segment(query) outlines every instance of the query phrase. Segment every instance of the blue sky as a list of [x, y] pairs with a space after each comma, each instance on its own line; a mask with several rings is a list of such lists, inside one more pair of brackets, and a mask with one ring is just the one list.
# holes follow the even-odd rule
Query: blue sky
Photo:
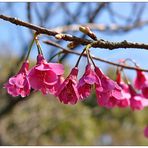
[[[0, 20], [0, 31], [1, 35], [0, 37], [0, 41], [1, 51], [4, 45], [5, 46], [9, 46], [11, 49], [12, 54], [19, 56], [21, 52], [22, 43], [24, 42], [28, 43], [28, 41], [31, 37], [28, 29], [19, 26], [13, 25], [11, 23]], [[141, 65], [142, 68], [147, 68], [148, 70], [148, 65], [147, 61], [148, 57], [148, 51], [139, 49], [119, 49], [111, 51], [104, 49], [91, 49], [93, 55], [112, 61], [116, 61], [121, 58], [131, 58], [137, 61], [137, 63]], [[98, 38], [101, 38], [110, 41], [120, 41], [125, 40], [135, 42], [148, 43], [148, 36], [147, 38], [148, 31], [148, 27], [146, 26], [139, 29], [135, 29], [132, 31], [128, 33], [122, 34], [110, 34], [112, 35], [101, 33], [101, 32], [97, 34]], [[25, 11], [26, 4], [24, 3], [15, 3], [13, 7], [13, 11], [9, 11], [9, 9], [5, 9], [1, 12], [6, 15], [11, 15], [9, 16], [17, 17], [22, 20], [27, 21], [26, 16], [26, 9]], [[118, 11], [125, 16], [130, 13], [130, 8], [128, 3], [114, 3], [113, 6], [117, 12]], [[49, 24], [48, 29], [52, 28], [57, 27], [63, 17], [63, 15], [62, 11], [58, 10], [59, 12], [57, 15], [53, 17], [53, 21], [49, 22]], [[108, 14], [104, 13], [94, 22], [99, 23], [103, 23], [107, 25], [108, 25], [112, 22], [109, 21]], [[46, 56], [50, 49], [49, 46], [47, 46], [42, 44], [44, 54]], [[73, 62], [71, 62], [71, 58], [73, 60], [78, 58], [77, 56], [73, 55], [68, 58], [69, 64], [70, 62], [72, 67], [76, 64]], [[97, 62], [102, 69], [105, 70], [108, 65], [109, 64], [104, 64], [100, 62]], [[76, 3], [70, 3], [70, 8], [74, 13], [75, 9]], [[35, 51], [33, 47], [33, 50], [31, 54], [31, 58], [36, 58], [36, 53], [37, 55], [36, 49]], [[147, 20], [148, 18], [147, 13], [147, 9], [142, 17], [142, 20]], [[37, 24], [39, 23], [34, 16], [33, 24]], [[22, 41], [20, 37], [20, 33], [24, 35], [24, 40]], [[128, 71], [131, 77], [133, 76], [133, 71]], [[5, 4], [1, 3], [0, 4], [1, 9]], [[121, 24], [123, 24], [121, 20], [116, 20]], [[81, 22], [85, 21], [82, 17]], [[83, 62], [79, 65], [83, 65], [84, 60], [82, 60]], [[3, 53], [8, 54], [3, 51], [0, 54]], [[41, 3], [42, 6], [45, 3]], [[35, 16], [35, 14], [33, 11], [33, 15]]]

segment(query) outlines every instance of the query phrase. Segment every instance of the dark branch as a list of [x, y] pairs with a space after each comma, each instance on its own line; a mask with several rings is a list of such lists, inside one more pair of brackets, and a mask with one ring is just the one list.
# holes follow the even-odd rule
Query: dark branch
[[[120, 67], [131, 70], [137, 70], [138, 68], [130, 66], [119, 64], [106, 60], [101, 58], [92, 56], [93, 59], [96, 60], [109, 64]], [[77, 55], [81, 55], [81, 53], [68, 49], [64, 48], [57, 43], [56, 43], [52, 41], [45, 41], [43, 42], [49, 45], [51, 45], [55, 47], [59, 48], [63, 50], [63, 52], [68, 53], [74, 54]], [[141, 71], [148, 72], [148, 69], [144, 69], [140, 68]], [[84, 54], [82, 55], [86, 57], [88, 55]]]
[[[97, 48], [104, 48], [112, 50], [114, 49], [121, 48], [135, 48], [144, 49], [148, 50], [148, 44], [144, 44], [138, 43], [127, 42], [126, 40], [121, 42], [111, 42], [103, 40], [94, 41], [85, 39], [70, 35], [66, 34], [62, 34], [62, 38], [60, 39], [68, 41], [74, 41], [80, 43], [78, 44], [86, 45], [92, 43], [93, 43], [92, 47]], [[4, 20], [8, 21], [14, 24], [26, 27], [35, 31], [41, 34], [45, 34], [51, 36], [55, 36], [60, 33], [57, 33], [59, 32], [49, 30], [45, 28], [34, 25], [33, 24], [22, 21], [16, 18], [11, 17], [3, 15], [0, 15], [0, 18]]]

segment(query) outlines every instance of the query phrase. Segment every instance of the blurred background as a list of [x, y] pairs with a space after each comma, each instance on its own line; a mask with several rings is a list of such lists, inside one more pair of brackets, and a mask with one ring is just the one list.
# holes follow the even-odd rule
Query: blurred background
[[[144, 136], [143, 132], [144, 128], [148, 123], [147, 108], [141, 111], [131, 111], [129, 108], [125, 109], [121, 109], [117, 108], [111, 109], [102, 108], [97, 105], [95, 93], [92, 92], [91, 96], [83, 102], [79, 102], [75, 105], [64, 105], [59, 102], [58, 99], [50, 95], [44, 96], [39, 92], [33, 92], [29, 97], [25, 98], [18, 97], [14, 98], [7, 94], [5, 89], [3, 88], [3, 84], [7, 81], [9, 77], [17, 73], [22, 63], [32, 39], [32, 31], [26, 28], [19, 26], [0, 20], [0, 105], [0, 145], [148, 145], [148, 140]], [[88, 38], [88, 37], [79, 32], [78, 29], [79, 25], [89, 25], [96, 34], [98, 38], [104, 39], [110, 41], [121, 41], [125, 40], [135, 42], [148, 43], [148, 8], [147, 3], [110, 3], [92, 2], [62, 3], [58, 2], [54, 3], [43, 3], [24, 2], [20, 3], [0, 3], [0, 14], [16, 17], [22, 20], [60, 32], [75, 35], [84, 38]], [[107, 60], [116, 62], [122, 58], [133, 58], [143, 68], [148, 69], [147, 58], [148, 60], [148, 53], [146, 50], [136, 49], [121, 49], [110, 51], [106, 49], [95, 49], [91, 48], [91, 53], [97, 57], [103, 58]], [[63, 47], [67, 47], [68, 42], [64, 41], [58, 41], [54, 38], [42, 34], [39, 39], [45, 56], [47, 60], [60, 50], [42, 42], [46, 40], [50, 40], [58, 43]], [[65, 76], [67, 76], [69, 72], [79, 57], [75, 55], [67, 54], [59, 57], [66, 68]], [[110, 78], [115, 79], [115, 75], [116, 67], [96, 61], [96, 63]], [[36, 47], [33, 46], [30, 57], [30, 62], [33, 67], [36, 61], [37, 51]], [[86, 59], [82, 58], [79, 68], [81, 69], [79, 77], [82, 75], [86, 64]], [[127, 75], [132, 81], [135, 76], [135, 71], [130, 70], [126, 70]], [[81, 52], [84, 46], [78, 46], [72, 50], [75, 50]], [[56, 57], [53, 61], [57, 61]]]

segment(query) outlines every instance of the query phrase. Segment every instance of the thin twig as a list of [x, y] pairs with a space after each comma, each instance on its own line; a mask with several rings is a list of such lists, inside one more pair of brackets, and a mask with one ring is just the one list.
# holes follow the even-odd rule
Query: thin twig
[[[131, 70], [138, 70], [139, 68], [125, 65], [119, 64], [106, 60], [103, 59], [98, 57], [92, 56], [91, 56], [94, 60], [98, 60], [98, 61], [106, 63], [112, 65], [120, 67]], [[68, 49], [65, 48], [59, 45], [59, 44], [52, 41], [42, 41], [45, 43], [49, 45], [51, 45], [55, 47], [59, 48], [63, 50], [63, 52], [68, 53], [69, 53], [77, 55], [81, 55], [81, 53], [79, 53], [79, 52]], [[140, 68], [140, 70], [146, 72], [148, 72], [148, 69], [144, 69]], [[88, 55], [86, 53], [82, 53], [84, 54], [82, 55], [86, 57]]]
[[[103, 40], [94, 41], [86, 39], [81, 38], [74, 36], [66, 34], [63, 34], [61, 39], [63, 40], [70, 41], [74, 41], [79, 43], [83, 45], [91, 44], [93, 41], [94, 43], [92, 47], [97, 48], [103, 48], [113, 50], [113, 49], [122, 48], [133, 48], [144, 49], [148, 50], [148, 44], [138, 43], [127, 42], [126, 40], [125, 40], [121, 42], [111, 42]], [[51, 36], [55, 36], [60, 33], [57, 33], [59, 32], [49, 30], [45, 28], [34, 25], [33, 24], [22, 21], [16, 18], [11, 17], [3, 15], [0, 15], [1, 20], [2, 19], [10, 22], [17, 25], [23, 26], [36, 31], [37, 32], [41, 34], [45, 34]]]
[[[110, 32], [114, 33], [131, 31], [131, 30], [142, 27], [146, 25], [148, 25], [148, 21], [146, 20], [144, 21], [140, 21], [133, 24], [131, 24], [124, 26], [116, 24], [109, 25], [101, 24], [93, 23], [89, 23], [81, 24], [81, 25], [86, 26], [90, 28], [92, 30], [103, 32], [107, 32], [107, 30], [110, 34]], [[52, 30], [60, 33], [64, 33], [70, 31], [76, 32], [80, 30], [79, 29], [80, 25], [77, 24], [70, 24], [72, 25], [67, 25], [54, 28], [52, 28]]]
[[100, 15], [100, 11], [104, 9], [103, 8], [108, 4], [105, 2], [98, 4], [97, 8], [96, 8], [92, 14], [89, 19], [89, 21], [91, 24], [99, 13]]

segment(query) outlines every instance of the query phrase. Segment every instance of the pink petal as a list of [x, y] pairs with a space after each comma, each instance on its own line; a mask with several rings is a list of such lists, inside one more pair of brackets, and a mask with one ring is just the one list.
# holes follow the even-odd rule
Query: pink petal
[[144, 135], [147, 139], [148, 137], [148, 126], [146, 126], [144, 130]]
[[21, 73], [17, 75], [15, 79], [15, 85], [20, 88], [23, 88], [24, 86], [24, 81], [25, 77], [24, 74]]
[[141, 100], [142, 98], [138, 96], [136, 96], [130, 99], [130, 105], [133, 110], [142, 110], [143, 109], [143, 105]]
[[144, 107], [148, 106], [148, 99], [142, 99], [141, 102], [142, 100], [142, 104]]
[[63, 75], [64, 71], [64, 66], [62, 64], [56, 63], [50, 63], [48, 64], [51, 69], [58, 75]]
[[15, 97], [19, 95], [19, 89], [12, 85], [7, 85], [7, 90], [8, 94], [13, 95], [11, 96]]
[[29, 74], [28, 76], [29, 80], [30, 83], [32, 88], [36, 90], [38, 90], [42, 87], [43, 83], [43, 81], [42, 72], [37, 71], [34, 69], [32, 69]]
[[51, 70], [51, 69], [48, 64], [44, 64], [46, 63], [42, 64], [41, 64], [35, 67], [36, 70], [42, 71], [46, 71]]
[[135, 88], [140, 89], [141, 89], [146, 82], [147, 81], [148, 83], [148, 76], [145, 75], [144, 72], [143, 72], [139, 70], [137, 70], [137, 75], [134, 81], [134, 84]]
[[69, 75], [62, 84], [56, 94], [56, 96], [58, 96], [61, 102], [65, 103], [66, 104], [70, 103], [71, 104], [75, 104], [77, 101], [79, 97], [78, 91], [77, 88], [77, 81], [78, 69], [76, 66], [75, 69], [74, 67]]
[[116, 98], [116, 99], [120, 99], [119, 100], [123, 98], [123, 96], [121, 92], [122, 91], [120, 91], [116, 89], [115, 89], [113, 90], [112, 91], [112, 96]]
[[148, 86], [144, 86], [142, 89], [142, 93], [145, 98], [148, 98]]
[[85, 83], [87, 83], [93, 85], [96, 81], [96, 79], [94, 75], [87, 75], [89, 76], [85, 76], [84, 79]]
[[57, 82], [58, 78], [56, 74], [52, 71], [51, 70], [45, 73], [44, 82], [46, 85], [53, 85]]
[[130, 103], [128, 99], [122, 99], [124, 100], [120, 100], [118, 104], [118, 107], [124, 108], [129, 106], [129, 102]]
[[78, 91], [80, 96], [80, 99], [83, 99], [89, 96], [91, 92], [91, 85], [90, 85], [86, 83], [87, 84], [82, 85], [84, 86], [78, 87]]
[[44, 55], [39, 54], [37, 57], [37, 65], [39, 65], [43, 63], [47, 63], [43, 56]]
[[24, 61], [20, 70], [19, 73], [27, 73], [29, 69], [29, 61], [27, 60], [28, 61]]

